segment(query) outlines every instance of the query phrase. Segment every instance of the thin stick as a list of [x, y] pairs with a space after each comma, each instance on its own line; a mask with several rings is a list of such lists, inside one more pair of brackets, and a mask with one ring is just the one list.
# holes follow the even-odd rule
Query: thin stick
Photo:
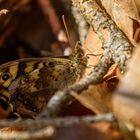
[[27, 129], [37, 129], [45, 127], [51, 125], [57, 127], [69, 126], [73, 125], [84, 124], [89, 124], [97, 122], [104, 121], [113, 122], [115, 119], [112, 113], [106, 113], [108, 114], [96, 115], [98, 116], [92, 115], [85, 116], [79, 117], [63, 117], [51, 118], [36, 120], [29, 120], [15, 121], [17, 122], [13, 121], [9, 121], [1, 120], [0, 123], [0, 127], [13, 127]]
[[[0, 131], [0, 139], [9, 139], [7, 140], [14, 139], [35, 139], [48, 138], [52, 136], [56, 133], [56, 127], [60, 127], [83, 124], [84, 125], [91, 124], [96, 122], [105, 121], [110, 122], [114, 122], [114, 117], [112, 113], [107, 113], [109, 114], [105, 114], [96, 116], [92, 116], [74, 117], [56, 118], [50, 119], [34, 120], [26, 120], [17, 122], [1, 121], [0, 122], [0, 126], [3, 127], [10, 127], [26, 129], [26, 130], [27, 131], [13, 131], [11, 134], [11, 131]], [[27, 129], [28, 129], [29, 129], [28, 132]]]
[[68, 37], [68, 41], [70, 44], [70, 38], [68, 29], [66, 23], [65, 17], [66, 16], [62, 15], [62, 20], [65, 28], [67, 39]]

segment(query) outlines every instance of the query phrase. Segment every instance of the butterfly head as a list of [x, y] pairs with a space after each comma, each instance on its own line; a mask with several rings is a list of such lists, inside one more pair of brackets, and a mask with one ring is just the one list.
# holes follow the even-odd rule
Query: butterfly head
[[85, 55], [84, 51], [81, 46], [80, 42], [77, 42], [73, 52], [71, 56], [70, 57], [74, 62], [78, 64], [85, 63], [86, 65], [87, 61], [87, 57]]

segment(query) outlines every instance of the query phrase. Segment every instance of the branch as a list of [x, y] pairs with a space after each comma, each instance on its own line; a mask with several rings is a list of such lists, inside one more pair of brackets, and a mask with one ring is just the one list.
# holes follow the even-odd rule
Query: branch
[[115, 119], [112, 113], [106, 113], [108, 114], [96, 115], [98, 116], [93, 115], [78, 117], [64, 117], [60, 118], [60, 117], [55, 118], [51, 118], [36, 120], [30, 120], [14, 121], [10, 121], [0, 120], [0, 127], [13, 127], [25, 129], [37, 129], [46, 127], [51, 125], [52, 126], [58, 127], [67, 126], [82, 124], [89, 124], [97, 122], [104, 121], [113, 122]]
[[11, 131], [0, 131], [0, 139], [35, 139], [48, 138], [54, 135], [57, 127], [61, 127], [82, 124], [91, 124], [96, 122], [105, 121], [110, 122], [114, 122], [114, 117], [112, 113], [109, 113], [107, 114], [95, 116], [73, 117], [57, 118], [46, 119], [40, 120], [27, 120], [14, 122], [6, 121], [0, 121], [0, 127], [11, 127], [21, 128], [25, 130], [26, 131], [13, 131], [11, 134]]

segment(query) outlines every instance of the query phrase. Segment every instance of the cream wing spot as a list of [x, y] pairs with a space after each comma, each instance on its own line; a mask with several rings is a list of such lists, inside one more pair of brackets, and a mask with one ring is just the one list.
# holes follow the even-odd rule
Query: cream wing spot
[[18, 65], [14, 65], [9, 68], [9, 73], [10, 73], [12, 77], [10, 78], [14, 79], [15, 79], [15, 78], [17, 75], [18, 69]]
[[33, 71], [34, 67], [33, 69], [35, 62], [29, 62], [31, 63], [27, 63], [27, 65], [24, 71], [26, 72], [24, 73], [28, 73], [32, 71]]

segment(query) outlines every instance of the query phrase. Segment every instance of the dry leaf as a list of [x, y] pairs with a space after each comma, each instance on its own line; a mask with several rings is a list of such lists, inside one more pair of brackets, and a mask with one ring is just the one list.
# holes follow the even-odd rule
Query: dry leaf
[[122, 8], [122, 12], [124, 12], [121, 14], [124, 14], [128, 16], [130, 18], [135, 20], [140, 21], [140, 19], [138, 11], [136, 4], [134, 0], [114, 0], [114, 4], [117, 5], [121, 10]]
[[112, 109], [111, 100], [112, 94], [107, 90], [106, 92], [106, 89], [107, 87], [105, 83], [100, 85], [95, 86], [91, 86], [87, 89], [89, 90], [84, 91], [81, 95], [75, 94], [77, 93], [72, 93], [72, 94], [74, 97], [75, 98], [83, 105], [94, 112], [94, 113], [99, 114], [110, 112], [112, 110], [111, 107]]
[[118, 26], [127, 36], [131, 41], [132, 43], [139, 42], [140, 38], [140, 29], [139, 31], [140, 25], [140, 13], [139, 15], [140, 9], [140, 1], [138, 0], [101, 0], [102, 5], [103, 5], [106, 10], [110, 15], [114, 21], [115, 21]]
[[[83, 47], [85, 51], [85, 54], [88, 55], [89, 59], [88, 57], [88, 62], [89, 68], [87, 68], [86, 73], [86, 74], [89, 73], [90, 73], [90, 72], [93, 67], [93, 66], [97, 64], [101, 55], [97, 56], [95, 55], [102, 54], [103, 51], [101, 47], [102, 46], [101, 41], [98, 37], [98, 35], [94, 32], [92, 28], [90, 28], [85, 41]], [[89, 55], [90, 54], [92, 55]]]
[[111, 72], [110, 77], [108, 74], [104, 79], [107, 81], [103, 81], [101, 84], [95, 85], [90, 85], [88, 89], [84, 91], [83, 91], [81, 95], [75, 94], [77, 93], [72, 93], [72, 94], [74, 97], [75, 98], [82, 104], [86, 107], [94, 112], [94, 113], [99, 114], [106, 113], [112, 111], [112, 101], [111, 103], [112, 98], [112, 94], [114, 90], [115, 90], [118, 83], [118, 80], [116, 76], [115, 77], [116, 73], [115, 72], [113, 76]]
[[106, 10], [108, 14], [112, 17], [112, 8], [114, 1], [115, 0], [100, 0], [101, 2], [101, 3]]
[[[127, 35], [129, 39], [132, 39], [133, 37], [133, 31], [134, 33], [133, 28], [133, 20], [129, 18], [127, 14], [124, 13], [123, 9], [122, 9], [115, 3], [114, 3], [112, 8], [113, 18], [113, 19], [119, 27], [119, 28], [123, 30], [123, 32]], [[127, 27], [126, 25], [127, 23]]]
[[140, 1], [138, 0], [134, 0], [139, 14], [140, 16]]

